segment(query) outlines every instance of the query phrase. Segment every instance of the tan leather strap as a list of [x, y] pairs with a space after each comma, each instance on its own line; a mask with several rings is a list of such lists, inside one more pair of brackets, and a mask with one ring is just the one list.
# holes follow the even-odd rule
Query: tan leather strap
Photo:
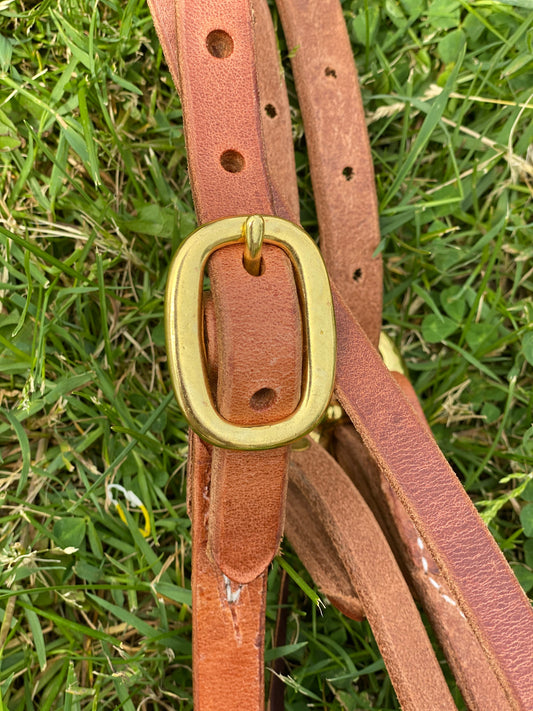
[[[389, 541], [410, 583], [421, 602], [442, 647], [469, 709], [477, 711], [506, 711], [510, 706], [489, 662], [444, 578], [404, 508], [366, 449], [357, 433], [352, 427], [342, 426], [335, 434], [333, 449], [336, 458], [375, 512]], [[399, 377], [404, 388], [412, 388], [405, 377]], [[415, 397], [413, 404], [420, 407]], [[399, 374], [394, 374], [397, 380]]]
[[[452, 711], [455, 707], [418, 612], [392, 553], [373, 515], [347, 477], [324, 449], [309, 442], [308, 450], [299, 453], [293, 451], [287, 514], [286, 532], [305, 564], [325, 590], [332, 601], [351, 617], [361, 619], [363, 609], [371, 624], [403, 709], [407, 711], [425, 711], [428, 707], [438, 711]], [[208, 333], [218, 330], [211, 320], [216, 318], [214, 310], [209, 308], [206, 312]], [[214, 686], [214, 676], [227, 674], [227, 666], [215, 672], [211, 666], [210, 689]], [[249, 553], [241, 544], [236, 556], [247, 560]], [[258, 509], [250, 525], [261, 524], [261, 513]], [[271, 705], [271, 711], [282, 709], [278, 687], [278, 706]], [[240, 680], [242, 669], [235, 670], [232, 665], [232, 674]], [[261, 504], [262, 500], [253, 499], [253, 490], [249, 499]], [[234, 540], [232, 533], [228, 532], [225, 537]], [[204, 666], [201, 657], [195, 665]], [[333, 570], [340, 571], [340, 575], [331, 574]], [[198, 456], [191, 452], [192, 461]], [[250, 475], [250, 467], [243, 474]], [[204, 501], [208, 487], [204, 487]], [[239, 497], [239, 489], [233, 495]], [[245, 704], [239, 700], [238, 707]]]
[[331, 278], [343, 295], [349, 307], [376, 347], [381, 329], [382, 285], [382, 258], [372, 258], [380, 240], [374, 174], [356, 69], [340, 3], [336, 0], [313, 2], [306, 0], [276, 0], [285, 33], [303, 119], [320, 234], [320, 246]]
[[[419, 470], [428, 481], [417, 481], [406, 472], [412, 453], [432, 441], [354, 321], [338, 297], [337, 311], [340, 339], [337, 393], [368, 446], [417, 525], [424, 543], [432, 551], [516, 708], [527, 708], [532, 685], [526, 662], [531, 658], [529, 609], [497, 548], [479, 522], [467, 498], [433, 444], [431, 460], [445, 482], [444, 490], [451, 495], [456, 517], [450, 524], [436, 506], [441, 503], [441, 482], [432, 478], [432, 465]], [[294, 191], [287, 191], [287, 171], [274, 170], [272, 143], [264, 148], [265, 115], [274, 122], [280, 113], [273, 116], [260, 99], [277, 83], [255, 76], [253, 16], [245, 2], [195, 2], [179, 0], [177, 30], [180, 63], [169, 61], [181, 84], [193, 190], [200, 220], [234, 214], [262, 212], [294, 217]], [[224, 635], [233, 635], [237, 645], [248, 646], [253, 634], [262, 635], [258, 614], [263, 603], [253, 591], [262, 587], [262, 575], [240, 587], [227, 583], [218, 566], [210, 563], [209, 554], [235, 576], [253, 576], [255, 561], [229, 560], [243, 533], [226, 546], [224, 528], [226, 515], [242, 518], [241, 509], [253, 511], [255, 495], [264, 495], [264, 485], [253, 492], [245, 481], [235, 488], [235, 505], [224, 495], [232, 486], [232, 474], [223, 466], [204, 467], [203, 476], [196, 474], [197, 456], [192, 456], [193, 514], [196, 542], [195, 584], [201, 590], [204, 581], [226, 593], [226, 601], [214, 597], [206, 609], [202, 608], [201, 595], [195, 597], [195, 615], [212, 616], [215, 629], [224, 629]], [[213, 663], [203, 660], [208, 627], [201, 618], [195, 623], [197, 664], [213, 673], [195, 675], [196, 683], [208, 687], [211, 706], [231, 691], [219, 681]], [[257, 708], [259, 680], [257, 646], [241, 659], [251, 686], [244, 707]], [[477, 550], [489, 557], [481, 562], [479, 579], [487, 588], [476, 595], [474, 579], [467, 572], [470, 536], [481, 536]], [[231, 379], [250, 364], [249, 351], [235, 356], [235, 370], [223, 365], [218, 374], [219, 393], [234, 392]], [[224, 343], [226, 305], [215, 299], [218, 360], [224, 361], [229, 345]], [[224, 628], [224, 620], [235, 615], [237, 601], [248, 600], [251, 622]], [[283, 475], [271, 479], [271, 502], [282, 501]], [[500, 610], [494, 616], [487, 601], [491, 594], [512, 613], [507, 620]], [[283, 506], [268, 515], [267, 530], [279, 530]], [[173, 36], [161, 19], [157, 23], [164, 46], [172, 48]], [[319, 138], [309, 141], [317, 146], [315, 166], [325, 157]], [[261, 463], [262, 455], [253, 455], [253, 471], [267, 473]], [[367, 176], [360, 184], [368, 186], [369, 171], [364, 161], [356, 176]], [[262, 562], [269, 558], [258, 541], [253, 547]], [[354, 174], [343, 170], [343, 189], [354, 180]], [[211, 259], [211, 278], [217, 281], [217, 258]], [[452, 526], [451, 545], [446, 545], [444, 526]], [[493, 583], [486, 568], [498, 569], [500, 577]], [[224, 414], [229, 418], [242, 416], [239, 407]], [[382, 414], [383, 392], [388, 394], [386, 418]], [[406, 445], [400, 438], [406, 425], [410, 434]], [[435, 499], [423, 501], [424, 486]], [[235, 629], [244, 630], [247, 639], [235, 637]], [[206, 517], [211, 541], [210, 548], [205, 533]], [[337, 213], [322, 212], [335, 223]], [[467, 543], [459, 553], [449, 548]], [[281, 301], [290, 303], [293, 298], [289, 292]], [[221, 459], [232, 460], [233, 454], [220, 454]], [[248, 608], [237, 611], [247, 620]], [[339, 78], [324, 70], [326, 79]], [[325, 190], [315, 189], [319, 200]], [[243, 684], [233, 682], [233, 689], [240, 689]], [[466, 527], [461, 518], [466, 510]], [[273, 549], [272, 540], [264, 549]]]
[[248, 585], [240, 586], [231, 583], [209, 559], [207, 552], [207, 530], [205, 523], [208, 516], [208, 499], [205, 493], [209, 491], [211, 463], [211, 452], [197, 436], [192, 434], [190, 438], [189, 458], [190, 510], [192, 522], [193, 560], [192, 580], [193, 604], [193, 673], [194, 707], [200, 711], [211, 711], [234, 708], [233, 702], [237, 698], [244, 709], [261, 709], [263, 704], [264, 668], [262, 649], [264, 626], [266, 575], [261, 575]]
[[415, 524], [423, 541], [433, 556], [484, 650], [507, 694], [512, 707], [530, 709], [533, 703], [533, 615], [529, 602], [500, 551], [444, 457], [372, 346], [358, 323], [354, 320], [339, 294], [334, 290], [335, 309], [338, 329], [338, 356], [336, 394], [360, 435]]
[[[300, 395], [302, 364], [302, 341], [298, 298], [291, 267], [284, 253], [277, 247], [266, 244], [262, 252], [264, 274], [259, 277], [250, 276], [243, 267], [243, 248], [237, 245], [219, 250], [210, 260], [209, 267], [217, 328], [218, 408], [223, 417], [236, 424], [262, 424], [286, 418], [297, 406]], [[232, 452], [215, 448], [213, 454], [209, 517], [209, 542], [211, 554], [223, 573], [236, 582], [249, 583], [263, 572], [277, 552], [283, 530], [288, 456], [287, 448], [259, 452]]]
[[411, 711], [437, 711], [454, 710], [455, 706], [408, 588], [391, 551], [369, 508], [343, 471], [322, 447], [309, 441], [309, 446], [305, 451], [293, 452], [290, 481], [293, 496], [289, 496], [288, 507], [301, 506], [298, 515], [288, 516], [287, 534], [291, 542], [299, 542], [299, 549], [307, 548], [309, 557], [316, 555], [315, 544], [317, 534], [331, 541], [333, 551], [341, 562], [362, 604], [375, 636], [403, 709]]
[[[374, 284], [381, 285], [374, 273], [377, 261], [368, 259], [379, 240], [374, 208], [374, 192], [368, 148], [363, 138], [366, 134], [363, 113], [354, 75], [354, 64], [342, 14], [337, 0], [325, 0], [311, 5], [301, 0], [277, 0], [290, 52], [306, 134], [323, 251], [330, 273], [352, 312], [373, 340], [378, 331], [380, 318], [371, 307], [376, 298], [364, 291], [356, 293], [362, 281], [347, 278], [355, 262], [351, 248], [367, 259], [362, 273], [372, 274]], [[363, 489], [374, 486], [374, 511], [381, 514], [380, 519], [418, 594], [422, 599], [470, 709], [508, 708], [508, 704], [485, 655], [461, 612], [453, 595], [417, 533], [405, 510], [362, 444], [355, 450], [353, 444], [361, 441], [352, 429], [344, 427], [337, 433], [335, 451], [348, 472], [358, 472], [356, 483]], [[323, 565], [332, 555], [329, 539], [324, 536], [314, 557], [304, 550], [304, 541], [297, 549], [314, 578], [328, 598], [349, 615], [356, 617], [361, 614], [357, 596], [339, 598], [339, 590], [347, 590], [342, 568]], [[404, 375], [392, 374], [402, 385], [425, 423], [424, 417], [413, 390]], [[348, 159], [357, 166], [350, 181], [339, 182], [340, 166]], [[319, 19], [326, 14], [328, 18], [327, 29]], [[404, 538], [404, 546], [398, 539], [398, 534]], [[299, 517], [305, 512], [300, 506]]]
[[[189, 472], [192, 494], [194, 615], [193, 630], [195, 707], [202, 711], [235, 706], [252, 709], [262, 708], [263, 682], [264, 570], [276, 553], [282, 533], [288, 457], [287, 449], [252, 454], [214, 449], [207, 465], [205, 451], [198, 465], [200, 442], [193, 436]], [[191, 182], [199, 222], [250, 212], [288, 216], [286, 206], [272, 184], [261, 134], [258, 82], [255, 69], [253, 20], [248, 1], [201, 2], [178, 0], [176, 28], [177, 53]], [[292, 270], [284, 252], [273, 246], [263, 251], [264, 276], [252, 277], [243, 269], [242, 250], [228, 247], [215, 253], [208, 263], [216, 318], [217, 404], [222, 415], [236, 424], [250, 425], [282, 419], [295, 408], [300, 395], [302, 345], [299, 309]], [[174, 36], [162, 20], [156, 24], [168, 47]]]

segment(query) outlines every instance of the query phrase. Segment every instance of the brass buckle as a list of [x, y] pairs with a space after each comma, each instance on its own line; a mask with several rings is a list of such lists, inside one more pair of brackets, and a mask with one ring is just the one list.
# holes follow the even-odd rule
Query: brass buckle
[[[287, 445], [310, 432], [321, 419], [328, 406], [334, 385], [336, 352], [336, 337], [333, 305], [328, 276], [320, 252], [309, 236], [299, 227], [285, 220], [269, 216], [225, 218], [196, 229], [181, 245], [172, 262], [166, 289], [165, 314], [167, 352], [171, 378], [178, 402], [192, 429], [203, 439], [218, 447], [241, 450], [265, 450]], [[209, 387], [204, 359], [202, 309], [203, 274], [211, 253], [223, 246], [240, 242], [249, 252], [252, 239], [245, 238], [255, 231], [263, 234], [265, 242], [277, 245], [285, 251], [292, 263], [301, 304], [307, 362], [304, 368], [301, 400], [291, 416], [273, 424], [243, 427], [228, 422], [216, 410]]]

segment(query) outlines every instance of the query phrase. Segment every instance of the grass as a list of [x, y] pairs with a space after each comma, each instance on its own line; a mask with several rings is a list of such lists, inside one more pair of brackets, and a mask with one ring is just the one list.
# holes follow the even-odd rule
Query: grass
[[[190, 528], [185, 505], [186, 424], [172, 396], [166, 365], [162, 319], [164, 284], [171, 254], [195, 224], [188, 182], [180, 108], [144, 2], [66, 0], [62, 4], [1, 1], [0, 35], [0, 711], [191, 709]], [[360, 1], [343, 3], [361, 79], [376, 169], [385, 262], [385, 329], [400, 348], [441, 448], [460, 476], [526, 590], [533, 590], [532, 377], [533, 354], [532, 247], [533, 123], [533, 3], [529, 0], [436, 0]], [[368, 625], [350, 622], [329, 606], [322, 617], [299, 586], [292, 581], [290, 591], [287, 709], [397, 709], [398, 705]], [[298, 109], [294, 108], [294, 128], [304, 224], [312, 234], [317, 230]], [[275, 561], [268, 580], [267, 649], [271, 647], [281, 569]], [[285, 545], [283, 563], [313, 586], [293, 552]], [[133, 491], [145, 508], [128, 505], [123, 491]], [[288, 53], [280, 40], [285, 67]]]

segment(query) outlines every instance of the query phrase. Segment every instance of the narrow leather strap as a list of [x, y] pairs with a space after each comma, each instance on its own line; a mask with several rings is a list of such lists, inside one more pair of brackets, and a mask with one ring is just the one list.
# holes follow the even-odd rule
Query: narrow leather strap
[[[324, 527], [321, 517], [313, 510], [309, 510], [309, 502], [289, 478], [285, 533], [298, 556], [322, 594], [345, 615], [353, 620], [360, 621], [365, 618], [365, 611], [362, 603], [357, 595], [355, 585], [329, 533]], [[293, 458], [298, 456], [296, 452]]]
[[433, 556], [490, 661], [514, 708], [531, 709], [533, 705], [533, 615], [529, 602], [495, 542], [431, 436], [423, 425], [338, 293], [333, 289], [338, 332], [338, 350], [336, 394], [360, 435], [415, 524], [423, 541]]
[[[302, 344], [299, 302], [291, 266], [281, 250], [271, 245], [265, 245], [262, 252], [264, 274], [258, 277], [251, 276], [244, 270], [241, 245], [221, 249], [212, 259], [209, 266], [217, 327], [218, 381], [216, 397], [219, 413], [234, 424], [265, 424], [283, 419], [292, 414], [300, 398], [302, 363]], [[222, 571], [233, 580], [240, 583], [249, 583], [266, 569], [277, 552], [283, 529], [287, 480], [288, 448], [280, 448], [263, 452], [230, 452], [214, 448], [213, 452], [211, 498], [209, 513], [209, 545], [211, 554]]]
[[[291, 57], [305, 129], [321, 235], [321, 245], [330, 273], [350, 308], [370, 337], [376, 341], [380, 328], [380, 312], [372, 307], [380, 302], [380, 261], [370, 259], [379, 242], [379, 236], [372, 166], [363, 113], [351, 49], [339, 3], [335, 0], [315, 5], [295, 0], [278, 0]], [[481, 709], [509, 707], [486, 658], [441, 576], [438, 581], [423, 573], [422, 560], [432, 561], [429, 552], [422, 556], [418, 544], [415, 549], [398, 541], [397, 527], [415, 530], [407, 514], [362, 446], [358, 458], [344, 457], [345, 466], [364, 470], [366, 461], [370, 465], [358, 482], [370, 481], [380, 490], [380, 502], [388, 500], [382, 490], [387, 486], [391, 505], [381, 520], [405, 567], [418, 573], [414, 578], [434, 624], [462, 690], [471, 707]], [[330, 538], [314, 532], [312, 551], [303, 537], [297, 551], [315, 581], [332, 602], [346, 614], [358, 620], [362, 613], [361, 605], [332, 548]], [[320, 523], [306, 516], [305, 502], [296, 502], [289, 488], [288, 526], [320, 529]], [[371, 283], [379, 292], [358, 289], [362, 284], [349, 269], [356, 258], [363, 261], [362, 273], [371, 275]], [[346, 155], [355, 155], [355, 171], [339, 186], [340, 163]], [[342, 432], [356, 434], [345, 427], [337, 437], [337, 450], [341, 455], [344, 445]], [[332, 217], [340, 204], [345, 229]], [[425, 420], [411, 387], [411, 401]], [[326, 12], [328, 17], [327, 29], [323, 27], [319, 15]], [[400, 374], [392, 375], [409, 389], [408, 381]], [[442, 586], [437, 592], [435, 583]]]
[[[193, 629], [195, 707], [200, 711], [222, 708], [262, 709], [263, 685], [264, 570], [276, 552], [282, 531], [288, 455], [287, 448], [252, 454], [214, 449], [209, 464], [198, 463], [200, 446], [195, 437], [190, 457], [193, 527], [194, 546], [193, 567], [194, 587]], [[177, 0], [176, 41], [185, 132], [192, 189], [199, 223], [232, 215], [256, 213], [289, 216], [285, 200], [277, 191], [268, 170], [268, 160], [263, 141], [255, 56], [255, 36], [251, 8], [246, 0]], [[231, 422], [246, 425], [275, 420], [289, 414], [298, 402], [301, 377], [301, 325], [291, 267], [287, 257], [277, 247], [270, 247], [263, 253], [265, 276], [249, 277], [242, 266], [242, 252], [228, 246], [212, 255], [208, 267], [213, 289], [212, 312], [216, 313], [217, 401], [220, 412]], [[216, 631], [218, 643], [214, 648], [212, 626]], [[223, 659], [231, 665], [229, 669], [220, 666]], [[271, 399], [261, 402], [261, 393]], [[251, 343], [260, 349], [254, 353]]]
[[[404, 508], [366, 449], [356, 431], [351, 426], [343, 426], [336, 429], [333, 445], [334, 455], [361, 493], [373, 511], [377, 513], [383, 529], [406, 576], [427, 614], [469, 709], [477, 711], [507, 711], [510, 707], [503, 690], [478, 641], [458, 606], [454, 596]], [[412, 387], [405, 377], [397, 373], [392, 374], [422, 419], [423, 414]]]
[[[289, 511], [294, 501], [305, 500], [307, 507], [304, 519], [288, 516], [287, 534], [292, 543], [295, 537], [307, 536], [307, 546], [312, 556], [315, 540], [303, 530], [312, 518], [319, 521], [325, 535], [330, 539], [362, 603], [397, 693], [402, 708], [406, 711], [444, 711], [456, 708], [406, 583], [383, 535], [370, 510], [345, 473], [323, 448], [309, 440], [309, 449], [293, 453], [289, 485], [296, 490], [288, 503]], [[298, 521], [300, 530], [293, 530], [291, 523]]]
[[264, 140], [267, 168], [274, 193], [285, 206], [283, 211], [292, 222], [299, 223], [299, 200], [290, 111], [287, 90], [277, 48], [277, 40], [267, 0], [251, 0], [259, 98], [259, 107], [262, 133]]
[[382, 288], [382, 265], [380, 257], [372, 258], [380, 240], [374, 173], [356, 69], [341, 7], [339, 0], [322, 0], [316, 3], [305, 0], [276, 0], [288, 45], [304, 126], [320, 234], [320, 246], [332, 281], [337, 285], [355, 316], [373, 343], [377, 345], [381, 328]]
[[263, 708], [264, 684], [263, 648], [266, 578], [266, 574], [261, 575], [248, 585], [239, 586], [224, 578], [217, 566], [210, 561], [207, 555], [207, 532], [205, 524], [208, 514], [208, 493], [210, 481], [211, 455], [208, 447], [195, 435], [191, 434], [189, 442], [189, 504], [192, 522], [193, 562], [192, 574], [193, 616], [193, 674], [194, 708], [198, 711], [216, 711], [235, 708], [234, 702], [237, 698], [241, 709], [259, 709]]

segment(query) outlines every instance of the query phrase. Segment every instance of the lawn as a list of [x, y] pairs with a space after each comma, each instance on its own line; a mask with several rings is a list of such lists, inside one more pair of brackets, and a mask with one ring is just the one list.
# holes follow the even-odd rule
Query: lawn
[[[145, 2], [63, 0], [59, 3], [0, 1], [0, 711], [192, 710], [190, 575], [190, 527], [185, 501], [187, 426], [171, 391], [164, 345], [164, 289], [171, 255], [196, 224], [187, 174], [181, 109]], [[342, 2], [361, 81], [375, 165], [385, 272], [384, 329], [400, 350], [439, 445], [464, 484], [526, 591], [533, 591], [533, 200], [533, 0], [359, 0]], [[289, 546], [283, 544], [283, 565], [307, 585], [290, 582], [286, 709], [395, 709], [399, 707], [368, 624], [348, 621], [329, 604], [321, 615], [306, 588], [314, 584]], [[290, 90], [303, 226], [315, 237], [317, 230], [302, 124], [290, 75], [289, 51], [280, 36], [280, 51]], [[282, 566], [275, 560], [269, 576], [266, 647], [270, 659]]]

